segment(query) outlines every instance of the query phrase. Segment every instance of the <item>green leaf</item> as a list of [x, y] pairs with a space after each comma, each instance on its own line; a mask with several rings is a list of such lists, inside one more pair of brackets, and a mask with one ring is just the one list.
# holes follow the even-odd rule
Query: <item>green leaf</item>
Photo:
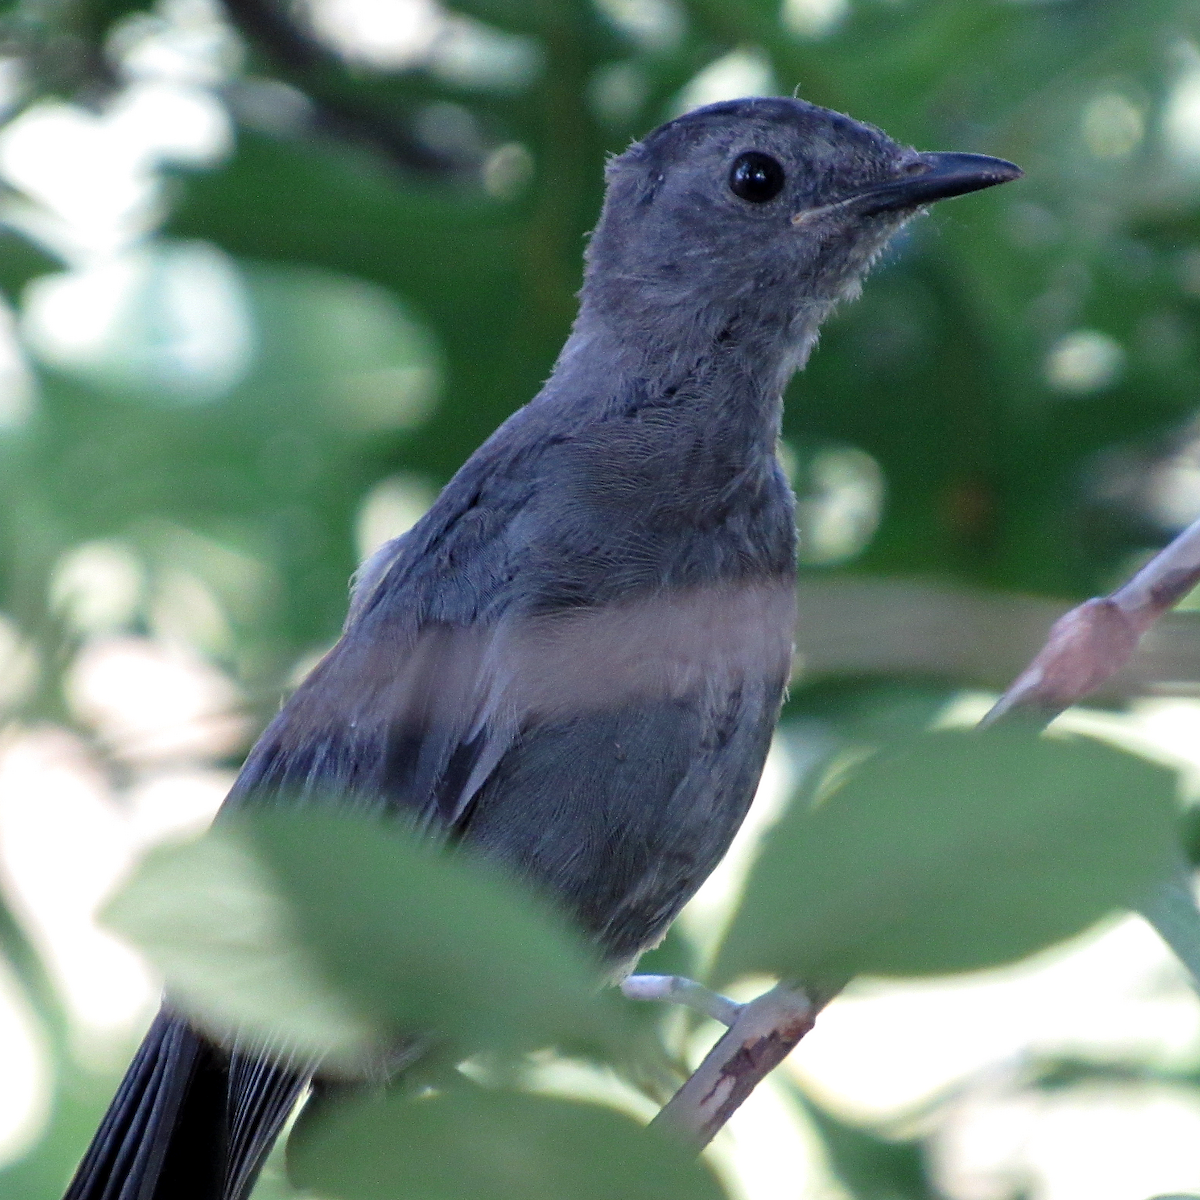
[[323, 1058], [348, 1067], [365, 1060], [384, 1040], [383, 1028], [339, 993], [311, 947], [300, 935], [290, 903], [242, 831], [225, 824], [192, 843], [154, 850], [104, 911], [104, 922], [137, 946], [163, 975], [175, 1000], [197, 1024], [220, 1038], [237, 1029], [241, 1038], [264, 1043], [281, 1036], [297, 1054]]
[[1113, 909], [1133, 905], [1170, 872], [1174, 845], [1174, 773], [1099, 742], [1038, 736], [1022, 728], [927, 733], [826, 778], [826, 793], [815, 807], [794, 805], [770, 836], [721, 951], [717, 974], [722, 981], [747, 972], [768, 972], [808, 982], [840, 983], [860, 973], [903, 975], [969, 970], [1016, 959], [1080, 931]]
[[685, 1149], [609, 1108], [514, 1092], [492, 1092], [474, 1088], [414, 1099], [395, 1095], [333, 1106], [311, 1123], [304, 1122], [288, 1147], [289, 1171], [297, 1185], [347, 1200], [466, 1200], [710, 1200], [724, 1195], [711, 1174]]
[[789, 1091], [802, 1105], [819, 1132], [832, 1169], [847, 1191], [857, 1200], [934, 1200], [939, 1194], [930, 1178], [924, 1147], [916, 1140], [887, 1140], [867, 1130], [842, 1121], [811, 1101], [791, 1079], [784, 1081]]
[[572, 1038], [605, 1037], [607, 1009], [596, 996], [601, 982], [585, 951], [554, 912], [494, 870], [464, 856], [443, 853], [394, 827], [352, 817], [271, 812], [226, 819], [198, 841], [153, 852], [105, 913], [106, 922], [141, 948], [164, 975], [175, 1002], [216, 1035], [286, 1045], [300, 1054], [328, 1056], [333, 1065], [355, 1071], [389, 1045], [414, 1035], [447, 1042], [462, 1056], [483, 1048], [520, 1049]]

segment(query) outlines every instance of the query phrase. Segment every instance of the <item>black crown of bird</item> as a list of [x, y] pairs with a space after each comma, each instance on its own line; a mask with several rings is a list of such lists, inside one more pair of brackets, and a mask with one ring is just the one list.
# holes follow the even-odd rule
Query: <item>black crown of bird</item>
[[[775, 456], [785, 386], [813, 349], [821, 323], [839, 302], [856, 295], [870, 266], [895, 232], [928, 204], [1018, 178], [1015, 165], [978, 154], [916, 152], [870, 126], [794, 98], [754, 98], [709, 105], [666, 123], [608, 163], [605, 206], [588, 247], [579, 314], [548, 382], [468, 459], [415, 528], [381, 548], [357, 573], [343, 637], [282, 709], [250, 753], [225, 808], [329, 798], [468, 842], [562, 905], [620, 978], [653, 945], [721, 858], [749, 808], [779, 714], [793, 646], [796, 537], [793, 494]], [[235, 1045], [214, 1045], [172, 1009], [167, 997], [66, 1193], [68, 1200], [244, 1200], [267, 1153], [296, 1102], [321, 1075]]]

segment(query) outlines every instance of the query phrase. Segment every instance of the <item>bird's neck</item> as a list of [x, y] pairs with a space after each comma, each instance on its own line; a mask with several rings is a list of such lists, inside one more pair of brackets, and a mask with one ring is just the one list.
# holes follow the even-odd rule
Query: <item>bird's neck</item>
[[556, 365], [548, 390], [563, 395], [588, 397], [600, 410], [618, 408], [637, 396], [652, 405], [682, 402], [707, 409], [706, 416], [714, 425], [735, 427], [747, 438], [773, 450], [781, 419], [783, 390], [793, 374], [805, 364], [826, 309], [768, 315], [711, 308], [701, 313], [646, 314], [646, 320], [610, 319], [585, 304]]

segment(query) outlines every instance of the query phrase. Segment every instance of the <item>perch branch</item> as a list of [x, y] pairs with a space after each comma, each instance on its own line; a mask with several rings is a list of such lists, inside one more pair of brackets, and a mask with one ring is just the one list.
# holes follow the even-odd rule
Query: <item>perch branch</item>
[[979, 724], [985, 727], [1016, 711], [1043, 716], [1046, 725], [1068, 707], [1095, 691], [1131, 659], [1143, 634], [1200, 581], [1200, 519], [1184, 530], [1126, 583], [1106, 597], [1091, 599], [1067, 612], [1054, 625], [1042, 649]]
[[812, 1027], [819, 1007], [805, 992], [782, 983], [741, 1007], [732, 1025], [711, 1050], [700, 1065], [653, 1121], [700, 1147], [705, 1146], [767, 1074], [779, 1064]]
[[[1126, 583], [1106, 597], [1092, 599], [1069, 611], [1055, 623], [1042, 649], [979, 724], [984, 728], [1015, 712], [1039, 716], [1045, 723], [1101, 686], [1130, 660], [1143, 634], [1200, 581], [1200, 519], [1186, 529]], [[832, 995], [814, 999], [796, 987], [783, 983], [749, 1003], [726, 1011], [733, 1018], [730, 1027], [655, 1120], [700, 1147], [706, 1145], [763, 1078], [780, 1063], [811, 1028], [819, 1011]], [[1157, 888], [1140, 910], [1188, 968], [1200, 988], [1200, 915], [1191, 888], [1189, 871], [1182, 861], [1173, 879]], [[689, 990], [689, 985], [726, 1004], [733, 1004], [692, 982], [671, 977], [631, 977], [635, 998], [672, 1000], [695, 1006], [722, 1021], [726, 1018], [702, 1007], [708, 1001]]]

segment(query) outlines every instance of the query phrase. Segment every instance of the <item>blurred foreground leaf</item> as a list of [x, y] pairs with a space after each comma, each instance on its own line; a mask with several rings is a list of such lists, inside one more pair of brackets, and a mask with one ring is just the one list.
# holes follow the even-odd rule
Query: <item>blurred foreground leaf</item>
[[828, 791], [813, 808], [797, 802], [770, 836], [722, 949], [717, 974], [722, 981], [747, 972], [768, 972], [808, 982], [841, 982], [861, 973], [904, 975], [976, 969], [1016, 959], [1080, 931], [1113, 909], [1135, 904], [1155, 882], [1167, 876], [1176, 846], [1173, 772], [1096, 741], [1040, 737], [1028, 730], [998, 728], [987, 732], [951, 731], [924, 734], [826, 780]]
[[328, 1057], [327, 1064], [354, 1069], [395, 1040], [414, 1035], [446, 1040], [463, 1055], [481, 1048], [524, 1049], [578, 1036], [591, 1041], [603, 1030], [605, 1009], [596, 996], [600, 982], [584, 951], [553, 913], [495, 871], [462, 856], [441, 853], [392, 826], [354, 818], [271, 812], [226, 819], [196, 842], [154, 851], [105, 913], [109, 924], [141, 948], [164, 974], [174, 1001], [209, 1031]]
[[784, 1079], [788, 1090], [802, 1105], [819, 1132], [831, 1167], [847, 1191], [857, 1200], [933, 1200], [939, 1193], [930, 1179], [924, 1150], [919, 1142], [911, 1140], [887, 1140], [870, 1131], [842, 1121], [810, 1100], [792, 1080]]
[[288, 1148], [289, 1171], [296, 1184], [321, 1194], [355, 1200], [392, 1200], [400, 1196], [423, 1200], [694, 1200], [715, 1199], [724, 1195], [712, 1176], [689, 1151], [610, 1108], [541, 1096], [470, 1089], [433, 1097], [411, 1098], [394, 1095], [333, 1106], [294, 1136]]

